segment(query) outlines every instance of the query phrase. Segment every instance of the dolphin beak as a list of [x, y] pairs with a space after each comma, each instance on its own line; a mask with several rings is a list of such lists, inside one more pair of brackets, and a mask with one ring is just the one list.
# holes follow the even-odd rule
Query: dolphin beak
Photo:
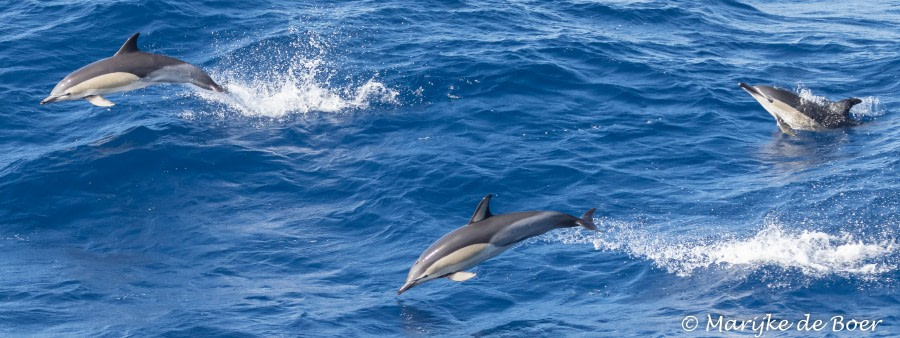
[[428, 276], [425, 276], [411, 280], [409, 280], [398, 290], [397, 294], [399, 295], [411, 288], [422, 283], [422, 280]]
[[397, 295], [399, 295], [416, 285], [417, 280], [414, 280], [406, 282], [399, 290], [398, 289]]
[[760, 96], [766, 99], [771, 103], [775, 101], [770, 97], [766, 95], [761, 92], [755, 87], [741, 82], [739, 86], [753, 96]]
[[63, 95], [58, 95], [56, 96], [49, 96], [41, 101], [40, 104], [43, 105], [47, 104], [52, 103], [58, 100]]
[[754, 87], [741, 82], [740, 84], [739, 82], [739, 86], [748, 92], [752, 94], [762, 95], [754, 88]]

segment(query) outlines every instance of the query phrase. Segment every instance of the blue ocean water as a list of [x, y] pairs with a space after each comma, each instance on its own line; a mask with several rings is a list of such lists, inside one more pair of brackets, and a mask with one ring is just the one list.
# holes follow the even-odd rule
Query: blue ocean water
[[[808, 313], [813, 319], [882, 320], [870, 336], [900, 335], [900, 243], [898, 239], [900, 119], [896, 118], [900, 35], [900, 8], [896, 2], [799, 1], [788, 4], [763, 1], [514, 1], [357, 1], [38, 1], [0, 2], [0, 249], [0, 336], [318, 336], [425, 335], [523, 336], [527, 335], [640, 336], [725, 334], [705, 327], [707, 318], [747, 320], [768, 315], [797, 324]], [[479, 276], [464, 283], [435, 280], [396, 296], [410, 266], [426, 246], [467, 221], [481, 197], [493, 192], [493, 211], [554, 210], [577, 215], [594, 206], [600, 233], [565, 228], [527, 241], [473, 269]], [[111, 55], [134, 32], [141, 32], [140, 48], [197, 64], [232, 92], [226, 95], [180, 85], [157, 86], [107, 97], [118, 104], [108, 110], [78, 101], [39, 106], [59, 79], [81, 66]], [[783, 136], [770, 116], [737, 83], [775, 85], [834, 100], [855, 96], [865, 100], [852, 113], [868, 123], [851, 129]], [[864, 334], [858, 330], [836, 330], [830, 325], [821, 331], [767, 331], [765, 335]], [[688, 316], [697, 317], [701, 326], [689, 333], [681, 326]]]

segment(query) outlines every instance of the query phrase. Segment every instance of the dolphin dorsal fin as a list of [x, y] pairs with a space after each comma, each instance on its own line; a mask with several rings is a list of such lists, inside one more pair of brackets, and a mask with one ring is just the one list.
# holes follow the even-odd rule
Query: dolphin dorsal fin
[[487, 194], [489, 195], [485, 196], [476, 208], [468, 224], [470, 224], [478, 222], [488, 218], [492, 216], [489, 206], [490, 200], [492, 198], [492, 194]]
[[131, 53], [140, 51], [137, 44], [137, 40], [140, 33], [136, 33], [126, 40], [126, 41], [114, 56], [122, 54]]

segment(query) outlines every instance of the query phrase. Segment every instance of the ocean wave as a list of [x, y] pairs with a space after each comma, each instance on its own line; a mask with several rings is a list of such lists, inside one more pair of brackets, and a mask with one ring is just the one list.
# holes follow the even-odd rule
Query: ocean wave
[[679, 276], [688, 277], [701, 270], [711, 268], [742, 269], [749, 271], [772, 266], [800, 272], [804, 276], [816, 278], [834, 275], [872, 277], [897, 271], [898, 242], [887, 230], [871, 239], [847, 232], [829, 233], [817, 230], [801, 229], [790, 229], [776, 220], [767, 220], [763, 228], [748, 236], [738, 236], [726, 233], [711, 239], [687, 239], [671, 236], [660, 236], [633, 223], [605, 220], [600, 220], [602, 233], [591, 233], [580, 231], [558, 232], [552, 240], [568, 243], [593, 244], [596, 250], [621, 251], [631, 256], [649, 260], [656, 266]]

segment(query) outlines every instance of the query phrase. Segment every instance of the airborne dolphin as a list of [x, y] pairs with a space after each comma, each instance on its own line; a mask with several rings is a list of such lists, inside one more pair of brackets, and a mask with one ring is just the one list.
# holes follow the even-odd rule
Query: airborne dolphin
[[398, 291], [398, 295], [413, 287], [436, 278], [445, 277], [451, 280], [461, 282], [474, 277], [475, 273], [464, 271], [507, 250], [513, 245], [528, 238], [540, 235], [554, 229], [581, 226], [591, 230], [598, 230], [591, 219], [595, 209], [588, 210], [581, 218], [555, 211], [535, 211], [511, 213], [498, 215], [491, 214], [489, 204], [492, 195], [488, 194], [478, 205], [468, 224], [445, 235], [425, 250], [411, 268], [405, 283]]
[[793, 92], [770, 86], [761, 85], [753, 86], [742, 83], [738, 85], [746, 91], [768, 111], [775, 119], [781, 131], [787, 134], [794, 134], [793, 130], [823, 130], [857, 125], [861, 123], [851, 118], [849, 111], [853, 106], [862, 102], [859, 98], [850, 98], [835, 102], [830, 101], [818, 102], [802, 98]]
[[200, 68], [177, 59], [163, 55], [141, 52], [137, 45], [137, 40], [140, 33], [135, 33], [123, 45], [114, 56], [91, 63], [68, 75], [54, 87], [50, 95], [41, 101], [41, 105], [61, 101], [74, 100], [84, 98], [91, 103], [97, 106], [109, 107], [115, 104], [101, 96], [103, 95], [134, 90], [161, 83], [189, 83], [204, 89], [225, 92], [223, 88], [217, 84], [204, 72]]

